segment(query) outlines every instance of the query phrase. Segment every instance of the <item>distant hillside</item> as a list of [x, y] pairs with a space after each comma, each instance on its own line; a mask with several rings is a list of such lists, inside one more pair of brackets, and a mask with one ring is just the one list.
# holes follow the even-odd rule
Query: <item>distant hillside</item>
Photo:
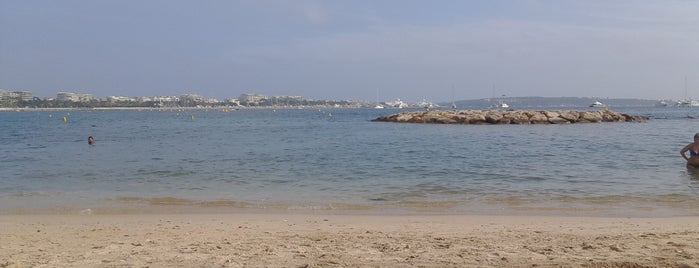
[[[595, 101], [599, 101], [610, 107], [647, 107], [654, 106], [659, 100], [633, 99], [616, 99], [610, 98], [604, 99], [600, 99], [581, 97], [504, 97], [502, 98], [466, 100], [455, 101], [455, 103], [459, 109], [482, 109], [487, 108], [494, 104], [501, 102], [507, 103], [512, 109], [544, 107], [551, 108], [559, 107], [563, 108], [582, 107], [587, 107]], [[443, 106], [450, 106], [452, 103], [439, 103]]]

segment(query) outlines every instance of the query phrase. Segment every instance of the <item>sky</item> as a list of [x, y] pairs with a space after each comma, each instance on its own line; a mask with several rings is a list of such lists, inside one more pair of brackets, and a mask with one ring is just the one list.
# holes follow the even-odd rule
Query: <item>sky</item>
[[166, 0], [0, 0], [0, 89], [29, 91], [39, 97], [54, 97], [61, 91], [92, 94], [96, 97], [117, 96], [158, 96], [190, 93], [221, 99], [238, 96], [243, 93], [257, 93], [272, 96], [298, 95], [317, 100], [365, 100], [446, 101], [511, 96], [671, 99], [699, 98], [699, 1], [693, 0], [578, 0], [498, 0], [480, 1], [458, 0], [425, 1], [407, 0], [218, 0], [196, 1]]

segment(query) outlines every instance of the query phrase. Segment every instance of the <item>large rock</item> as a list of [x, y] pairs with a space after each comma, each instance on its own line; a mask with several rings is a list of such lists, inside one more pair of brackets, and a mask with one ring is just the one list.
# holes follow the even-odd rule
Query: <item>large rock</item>
[[411, 114], [398, 114], [395, 119], [396, 122], [407, 122], [415, 116]]
[[601, 122], [603, 119], [602, 112], [598, 111], [586, 111], [580, 113], [580, 120], [577, 122]]
[[[485, 116], [486, 122], [493, 124], [501, 124], [503, 123], [502, 120], [504, 117], [501, 113], [497, 113], [493, 111], [486, 113]], [[509, 121], [506, 122], [509, 123]]]
[[529, 119], [529, 115], [526, 113], [522, 111], [508, 111], [504, 113], [504, 117], [508, 119], [512, 124], [530, 124], [531, 122]]
[[564, 119], [565, 119], [570, 122], [577, 122], [580, 117], [580, 113], [576, 111], [559, 111], [559, 116]]
[[530, 122], [533, 124], [548, 124], [550, 123], [547, 117], [544, 113], [540, 112], [532, 112], [534, 113], [529, 113], [530, 115]]
[[607, 110], [601, 111], [539, 111], [529, 110], [507, 111], [493, 110], [489, 111], [477, 110], [445, 111], [432, 110], [434, 111], [428, 111], [408, 112], [384, 116], [375, 119], [372, 121], [396, 122], [419, 123], [456, 124], [562, 124], [595, 122], [644, 122], [648, 120], [648, 117], [629, 115]]

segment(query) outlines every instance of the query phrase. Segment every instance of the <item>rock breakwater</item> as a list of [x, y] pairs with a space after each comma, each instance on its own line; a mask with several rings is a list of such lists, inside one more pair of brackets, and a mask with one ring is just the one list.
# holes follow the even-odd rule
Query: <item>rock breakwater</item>
[[429, 111], [424, 111], [406, 112], [380, 117], [371, 121], [410, 123], [460, 124], [560, 124], [583, 123], [612, 122], [644, 122], [648, 120], [648, 117], [630, 115], [608, 110], [594, 111], [581, 111], [563, 110], [547, 111], [525, 110], [466, 110], [450, 111], [433, 110]]

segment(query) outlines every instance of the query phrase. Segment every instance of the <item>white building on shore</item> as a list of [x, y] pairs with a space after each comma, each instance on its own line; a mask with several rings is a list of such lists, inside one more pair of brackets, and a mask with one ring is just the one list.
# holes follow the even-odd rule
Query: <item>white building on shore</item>
[[0, 90], [0, 100], [8, 100], [10, 99], [18, 101], [20, 100], [25, 101], [30, 101], [34, 98], [32, 93], [28, 91], [12, 91], [1, 89]]
[[268, 99], [268, 97], [264, 95], [258, 94], [241, 94], [238, 99], [239, 101], [243, 103], [254, 104], [258, 104], [262, 101]]
[[135, 98], [128, 97], [122, 96], [108, 96], [106, 97], [108, 102], [124, 102], [135, 101]]
[[62, 101], [84, 102], [88, 102], [92, 100], [93, 99], [92, 94], [75, 93], [69, 92], [60, 92], [58, 93], [57, 94], [57, 100]]

